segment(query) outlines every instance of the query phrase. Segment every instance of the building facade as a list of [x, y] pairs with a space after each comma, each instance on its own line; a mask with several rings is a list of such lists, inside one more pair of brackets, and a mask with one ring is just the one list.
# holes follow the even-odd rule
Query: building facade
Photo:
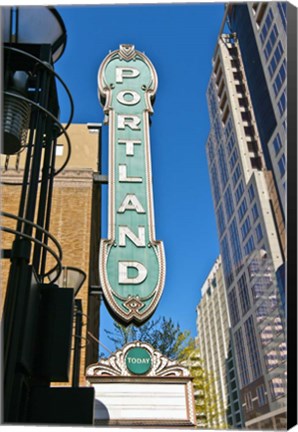
[[[86, 384], [85, 373], [86, 367], [98, 359], [98, 343], [88, 334], [88, 330], [98, 339], [99, 324], [99, 295], [90, 295], [90, 274], [98, 274], [97, 261], [95, 257], [91, 257], [92, 216], [94, 205], [98, 207], [101, 203], [94, 203], [94, 181], [97, 170], [98, 140], [98, 134], [90, 134], [86, 124], [72, 124], [68, 131], [70, 137], [72, 150], [70, 160], [66, 168], [56, 177], [54, 182], [51, 215], [50, 231], [59, 242], [63, 252], [62, 266], [67, 267], [73, 267], [78, 268], [86, 273], [87, 277], [76, 298], [82, 301], [83, 324], [80, 342], [80, 366], [79, 381], [81, 386]], [[22, 181], [24, 164], [22, 152], [20, 156], [14, 155], [7, 157], [1, 156], [2, 181], [6, 184], [2, 187], [2, 210], [17, 215], [21, 188], [16, 183]], [[58, 142], [56, 149], [56, 164], [57, 170], [62, 166], [67, 156], [68, 150], [66, 141], [61, 137]], [[2, 294], [1, 311], [4, 303], [9, 268], [10, 264], [9, 260], [3, 260], [1, 282]], [[2, 242], [4, 248], [10, 248], [12, 238], [9, 234], [3, 233]], [[54, 263], [50, 255], [47, 260], [47, 269], [51, 269]], [[62, 385], [70, 385], [72, 378], [72, 367], [70, 367], [69, 382]], [[100, 231], [95, 239], [99, 249]], [[72, 355], [74, 350], [75, 330], [73, 331]], [[96, 265], [90, 266], [90, 262], [96, 261]], [[73, 355], [69, 364], [73, 365]]]
[[[282, 239], [282, 229], [277, 221], [279, 215], [274, 206], [279, 207], [273, 180], [274, 174], [268, 169], [266, 152], [264, 149], [251, 96], [237, 33], [220, 35], [215, 51], [212, 64], [213, 68], [207, 91], [207, 96], [211, 128], [206, 147], [218, 233], [225, 285], [231, 324], [231, 330], [245, 427], [255, 429], [267, 429], [286, 427], [286, 397], [285, 334], [284, 315], [276, 273], [284, 263], [284, 245]], [[254, 267], [261, 269], [255, 272]], [[266, 324], [267, 318], [271, 320]]]
[[201, 300], [197, 308], [197, 317], [198, 343], [204, 364], [204, 368], [207, 372], [211, 371], [212, 375], [211, 381], [214, 388], [213, 392], [216, 406], [214, 410], [215, 414], [212, 419], [208, 419], [208, 427], [213, 429], [222, 428], [242, 428], [243, 422], [239, 393], [239, 387], [232, 352], [232, 341], [230, 335], [230, 322], [220, 256], [216, 261], [201, 289]]
[[275, 185], [282, 211], [283, 219], [285, 214], [286, 178], [286, 155], [287, 103], [287, 2], [253, 2], [235, 6], [229, 5], [228, 14], [231, 31], [236, 33], [241, 51], [247, 81], [250, 93], [262, 146], [265, 156], [267, 168], [272, 171]]

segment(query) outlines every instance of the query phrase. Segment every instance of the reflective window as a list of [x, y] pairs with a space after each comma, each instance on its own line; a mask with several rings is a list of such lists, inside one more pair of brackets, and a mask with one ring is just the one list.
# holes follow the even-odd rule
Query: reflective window
[[221, 180], [224, 186], [225, 186], [228, 180], [228, 173], [225, 155], [223, 146], [220, 146], [218, 150], [219, 160], [219, 166], [221, 178]]
[[247, 216], [242, 226], [241, 227], [242, 240], [246, 240], [245, 239], [249, 233], [251, 228], [251, 225], [249, 216]]
[[260, 407], [266, 405], [268, 401], [265, 389], [265, 387], [262, 383], [262, 385], [258, 386], [256, 390], [257, 392], [258, 399], [258, 403]]
[[239, 263], [241, 263], [242, 257], [241, 247], [239, 239], [239, 237], [236, 220], [235, 221], [235, 217], [230, 226], [229, 235], [230, 233], [230, 239], [233, 257], [235, 266], [239, 268]]
[[239, 328], [235, 333], [235, 339], [236, 351], [239, 369], [240, 375], [240, 381], [241, 387], [243, 387], [249, 383], [249, 375], [247, 362], [244, 345], [243, 337], [241, 328]]
[[277, 96], [282, 86], [285, 81], [287, 72], [286, 71], [287, 66], [286, 64], [286, 60], [284, 59], [279, 70], [275, 79], [273, 83], [273, 88], [275, 95], [276, 96]]
[[268, 60], [271, 54], [273, 48], [277, 39], [278, 35], [277, 25], [276, 27], [275, 23], [270, 34], [264, 50], [264, 54], [267, 61]]
[[207, 155], [209, 160], [209, 164], [210, 162], [211, 164], [214, 159], [214, 146], [213, 141], [210, 137], [207, 144]]
[[235, 137], [233, 131], [228, 141], [227, 145], [228, 151], [229, 156], [234, 147], [235, 143]]
[[284, 52], [281, 42], [279, 41], [272, 57], [268, 66], [268, 70], [271, 78], [272, 78], [277, 67], [279, 63]]
[[249, 187], [248, 192], [250, 200], [251, 203], [252, 201], [253, 200], [255, 196], [253, 184], [252, 183]]
[[255, 249], [254, 241], [253, 236], [250, 236], [250, 237], [245, 246], [244, 247], [245, 254], [248, 255]]
[[241, 175], [241, 169], [239, 163], [238, 163], [234, 171], [233, 175], [232, 176], [233, 184], [235, 187]]
[[287, 7], [286, 2], [278, 2], [277, 4], [279, 12], [282, 22], [283, 26], [285, 31], [287, 31]]
[[281, 118], [284, 113], [286, 108], [287, 100], [286, 91], [285, 89], [281, 96], [277, 104], [279, 110], [280, 116]]
[[253, 220], [256, 221], [256, 220], [259, 216], [258, 207], [257, 209], [257, 204], [255, 203], [252, 208], [252, 210]]
[[232, 270], [232, 265], [229, 247], [226, 235], [222, 240], [221, 243], [221, 247], [222, 261], [224, 269], [225, 281], [228, 288], [234, 280], [234, 276]]
[[278, 165], [281, 177], [283, 177], [285, 175], [286, 169], [286, 161], [285, 154], [283, 154], [279, 160], [278, 163]]
[[236, 292], [234, 287], [228, 295], [229, 307], [231, 318], [232, 325], [236, 325], [239, 322], [240, 318]]
[[231, 171], [232, 171], [236, 164], [238, 157], [238, 152], [237, 148], [235, 148], [230, 158], [230, 161], [229, 162]]
[[221, 204], [220, 204], [217, 211], [217, 218], [218, 224], [220, 235], [220, 237], [223, 233], [225, 229], [225, 219], [223, 209]]
[[259, 352], [258, 348], [256, 335], [255, 330], [255, 328], [252, 315], [246, 321], [244, 324], [246, 339], [249, 355], [250, 363], [252, 371], [253, 379], [257, 379], [261, 374], [261, 366]]
[[220, 192], [220, 188], [218, 179], [218, 175], [216, 165], [214, 164], [211, 169], [211, 178], [213, 193], [214, 197], [216, 202], [219, 202], [221, 196]]
[[241, 199], [244, 193], [244, 188], [242, 180], [241, 180], [235, 192], [236, 202], [238, 203]]
[[241, 277], [238, 282], [238, 286], [240, 299], [240, 303], [243, 316], [249, 309], [250, 307], [250, 300], [248, 290], [247, 282], [246, 278], [246, 274], [244, 273]]
[[260, 38], [263, 45], [269, 30], [273, 20], [273, 14], [271, 9], [270, 7], [264, 23], [262, 29], [260, 33]]
[[257, 241], [260, 242], [262, 240], [263, 236], [262, 228], [260, 224], [258, 224], [256, 228], [256, 233]]
[[247, 203], [245, 198], [243, 198], [243, 201], [242, 201], [240, 206], [238, 210], [238, 214], [239, 220], [240, 221], [242, 220], [247, 210]]
[[272, 399], [276, 399], [285, 395], [285, 383], [282, 377], [274, 377], [269, 383]]
[[273, 142], [273, 146], [275, 151], [275, 155], [277, 155], [282, 147], [282, 142], [279, 134], [278, 132]]
[[225, 202], [225, 208], [228, 219], [229, 217], [230, 219], [234, 211], [234, 207], [233, 200], [230, 187], [229, 185], [226, 191], [224, 196]]

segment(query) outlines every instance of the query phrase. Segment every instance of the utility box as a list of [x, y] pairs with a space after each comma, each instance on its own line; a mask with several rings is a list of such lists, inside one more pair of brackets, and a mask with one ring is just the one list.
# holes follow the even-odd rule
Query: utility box
[[43, 286], [41, 293], [40, 322], [39, 333], [37, 363], [36, 367], [37, 375], [51, 382], [65, 382], [69, 380], [69, 373], [71, 345], [74, 305], [74, 293], [73, 289], [67, 288], [60, 288], [54, 285]]

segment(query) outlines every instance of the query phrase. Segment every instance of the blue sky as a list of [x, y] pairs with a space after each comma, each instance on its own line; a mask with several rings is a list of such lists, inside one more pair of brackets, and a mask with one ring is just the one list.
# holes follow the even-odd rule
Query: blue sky
[[[164, 241], [167, 269], [164, 292], [153, 318], [163, 315], [171, 318], [184, 329], [188, 329], [196, 336], [196, 308], [201, 296], [200, 289], [218, 255], [219, 251], [205, 150], [205, 145], [209, 130], [209, 121], [206, 97], [206, 91], [211, 71], [211, 61], [224, 11], [223, 3], [186, 4], [67, 6], [57, 7], [67, 28], [68, 39], [65, 52], [56, 65], [56, 70], [68, 85], [74, 99], [75, 107], [74, 123], [103, 122], [103, 112], [97, 97], [97, 75], [99, 66], [110, 50], [118, 49], [121, 43], [133, 43], [137, 50], [144, 52], [155, 66], [159, 82], [150, 132], [151, 142], [156, 239]], [[107, 340], [103, 328], [111, 329], [112, 321], [103, 304], [101, 310], [101, 341], [113, 350], [112, 343]], [[102, 173], [107, 174], [108, 127], [104, 126], [103, 136], [104, 157]], [[60, 99], [62, 121], [66, 121], [68, 110], [62, 92]], [[103, 237], [106, 238], [107, 203], [104, 198], [103, 215]]]

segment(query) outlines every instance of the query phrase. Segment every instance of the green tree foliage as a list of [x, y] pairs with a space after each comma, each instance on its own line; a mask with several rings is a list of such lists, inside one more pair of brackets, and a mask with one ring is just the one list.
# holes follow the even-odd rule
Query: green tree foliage
[[179, 356], [181, 351], [186, 348], [190, 335], [190, 331], [181, 331], [179, 324], [175, 324], [171, 318], [167, 318], [163, 316], [155, 320], [151, 319], [141, 326], [139, 327], [132, 325], [126, 327], [116, 322], [113, 323], [113, 331], [104, 330], [108, 337], [114, 344], [114, 349], [119, 349], [126, 344], [138, 340], [149, 343], [150, 344], [164, 355], [171, 359], [177, 359]]
[[196, 344], [194, 339], [190, 339], [188, 344], [184, 349], [180, 351], [178, 358], [181, 364], [188, 368], [193, 379], [194, 392], [195, 398], [195, 404], [197, 420], [197, 426], [200, 428], [205, 428], [220, 429], [227, 428], [226, 423], [222, 420], [225, 416], [223, 411], [219, 412], [217, 401], [217, 397], [215, 389], [214, 380], [212, 373], [206, 371], [204, 368], [203, 362], [200, 355], [200, 351]]

